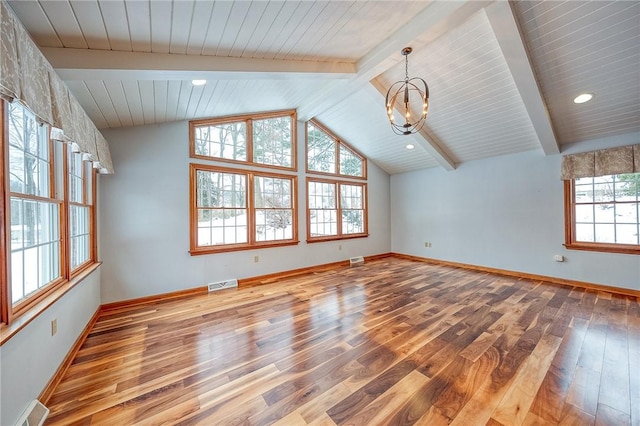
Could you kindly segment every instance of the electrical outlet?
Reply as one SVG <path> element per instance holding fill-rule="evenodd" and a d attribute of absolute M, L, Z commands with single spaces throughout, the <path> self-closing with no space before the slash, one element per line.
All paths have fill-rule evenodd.
<path fill-rule="evenodd" d="M 259 261 L 259 257 L 257 254 L 253 259 L 254 263 L 258 263 Z"/>
<path fill-rule="evenodd" d="M 554 258 L 555 261 L 558 262 L 564 262 L 564 256 L 562 255 L 555 255 Z"/>
<path fill-rule="evenodd" d="M 432 243 L 430 242 L 425 242 L 424 245 L 425 247 L 430 248 L 432 247 Z"/>
<path fill-rule="evenodd" d="M 339 245 L 338 248 L 338 250 L 342 250 L 342 245 Z"/>
<path fill-rule="evenodd" d="M 51 319 L 51 336 L 54 336 L 57 332 L 57 319 L 53 319 L 52 321 Z"/>

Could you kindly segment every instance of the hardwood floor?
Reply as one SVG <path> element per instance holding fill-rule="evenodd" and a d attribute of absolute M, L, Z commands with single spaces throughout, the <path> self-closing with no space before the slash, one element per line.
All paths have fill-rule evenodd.
<path fill-rule="evenodd" d="M 48 403 L 51 412 L 47 424 L 151 425 L 155 424 L 344 425 L 556 425 L 640 425 L 640 306 L 638 298 L 386 257 L 360 266 L 284 279 L 276 283 L 103 312 Z"/>

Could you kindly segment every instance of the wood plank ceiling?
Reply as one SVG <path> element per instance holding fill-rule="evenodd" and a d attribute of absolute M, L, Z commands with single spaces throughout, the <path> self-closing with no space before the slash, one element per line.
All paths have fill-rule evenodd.
<path fill-rule="evenodd" d="M 451 170 L 465 161 L 531 150 L 552 154 L 562 151 L 562 145 L 618 135 L 640 135 L 640 2 L 470 2 L 384 1 L 249 1 L 25 0 L 8 2 L 99 128 L 113 128 L 257 111 L 297 108 L 302 120 L 316 117 L 390 174 L 437 166 Z M 408 45 L 414 48 L 409 64 L 410 75 L 423 77 L 430 84 L 431 104 L 427 128 L 420 135 L 394 136 L 387 123 L 382 94 L 391 83 L 404 77 L 404 62 L 399 50 Z M 576 106 L 571 99 L 584 91 L 596 94 L 592 102 Z M 191 86 L 192 78 L 207 78 L 206 86 Z M 407 142 L 417 147 L 410 151 L 405 148 Z"/>

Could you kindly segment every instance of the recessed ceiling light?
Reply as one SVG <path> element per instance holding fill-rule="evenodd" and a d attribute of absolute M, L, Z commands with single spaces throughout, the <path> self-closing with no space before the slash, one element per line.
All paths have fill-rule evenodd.
<path fill-rule="evenodd" d="M 195 86 L 198 86 L 206 84 L 207 80 L 192 80 L 192 84 Z"/>
<path fill-rule="evenodd" d="M 593 98 L 595 94 L 591 93 L 584 93 L 579 95 L 574 99 L 574 103 L 579 104 L 587 102 Z"/>
<path fill-rule="evenodd" d="M 408 150 L 411 150 L 415 148 L 416 147 L 412 144 L 407 144 L 406 147 Z"/>

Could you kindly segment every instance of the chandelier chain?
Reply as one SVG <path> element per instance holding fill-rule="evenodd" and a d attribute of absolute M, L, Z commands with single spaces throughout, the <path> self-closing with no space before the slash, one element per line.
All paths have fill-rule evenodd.
<path fill-rule="evenodd" d="M 409 80 L 408 73 L 408 55 L 405 55 L 405 81 L 407 81 Z"/>

